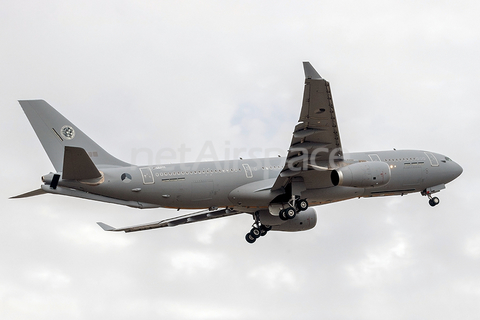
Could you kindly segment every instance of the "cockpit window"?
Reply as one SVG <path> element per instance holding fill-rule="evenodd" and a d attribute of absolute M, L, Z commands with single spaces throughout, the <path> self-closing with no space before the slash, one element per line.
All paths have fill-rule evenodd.
<path fill-rule="evenodd" d="M 453 160 L 448 157 L 445 157 L 445 160 L 450 161 L 451 161 Z"/>

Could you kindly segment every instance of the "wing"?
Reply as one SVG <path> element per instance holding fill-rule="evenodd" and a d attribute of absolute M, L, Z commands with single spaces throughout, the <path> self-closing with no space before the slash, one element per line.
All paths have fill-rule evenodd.
<path fill-rule="evenodd" d="M 241 213 L 242 212 L 232 209 L 222 209 L 213 211 L 205 210 L 201 211 L 180 216 L 156 222 L 121 228 L 115 228 L 101 222 L 96 223 L 106 231 L 117 231 L 132 232 L 153 229 L 167 227 L 171 227 L 183 224 L 208 220 L 229 216 Z"/>
<path fill-rule="evenodd" d="M 309 62 L 304 62 L 305 84 L 303 102 L 298 123 L 295 127 L 291 143 L 288 152 L 285 165 L 274 185 L 272 191 L 278 189 L 287 185 L 292 177 L 299 176 L 305 178 L 309 176 L 328 176 L 321 173 L 332 167 L 335 161 L 343 160 L 340 137 L 329 83 L 321 77 Z M 324 186 L 325 182 L 317 179 L 312 179 L 318 181 L 318 185 L 311 185 L 306 187 L 312 188 Z"/>

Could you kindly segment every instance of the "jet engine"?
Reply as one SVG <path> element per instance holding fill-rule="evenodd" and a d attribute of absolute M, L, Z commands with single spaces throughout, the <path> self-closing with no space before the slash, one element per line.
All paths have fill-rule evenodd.
<path fill-rule="evenodd" d="M 370 188 L 382 186 L 386 184 L 390 181 L 391 175 L 390 167 L 387 163 L 379 161 L 372 161 L 370 162 L 361 162 L 352 164 L 332 171 L 331 176 L 331 181 L 334 186 L 344 186 L 364 188 Z"/>
<path fill-rule="evenodd" d="M 308 209 L 297 214 L 293 219 L 285 221 L 278 219 L 283 224 L 277 225 L 273 225 L 271 230 L 284 231 L 288 231 L 292 232 L 299 231 L 303 231 L 311 229 L 316 226 L 317 218 L 316 211 L 312 208 L 308 208 Z"/>

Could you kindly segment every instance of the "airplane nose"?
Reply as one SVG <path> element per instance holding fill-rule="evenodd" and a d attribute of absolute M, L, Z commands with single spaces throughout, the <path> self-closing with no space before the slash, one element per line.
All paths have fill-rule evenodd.
<path fill-rule="evenodd" d="M 455 179 L 461 175 L 463 171 L 463 168 L 458 164 L 447 157 L 444 158 L 446 159 L 441 161 L 447 164 L 443 166 L 444 170 L 443 172 L 444 172 L 445 183 L 453 181 Z"/>
<path fill-rule="evenodd" d="M 454 179 L 461 175 L 463 171 L 463 169 L 459 164 L 455 163 L 454 164 L 453 172 L 454 174 Z"/>

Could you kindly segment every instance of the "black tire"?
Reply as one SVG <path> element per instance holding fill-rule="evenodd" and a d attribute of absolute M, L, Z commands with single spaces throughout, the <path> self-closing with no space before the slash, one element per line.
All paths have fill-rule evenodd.
<path fill-rule="evenodd" d="M 432 200 L 434 199 L 430 199 L 429 202 L 430 206 L 434 207 L 435 205 L 434 201 Z"/>
<path fill-rule="evenodd" d="M 291 219 L 295 218 L 296 214 L 296 213 L 295 209 L 290 207 L 291 208 L 285 209 L 285 216 L 288 218 L 286 219 Z"/>
<path fill-rule="evenodd" d="M 284 220 L 284 221 L 288 219 L 287 215 L 286 214 L 286 209 L 281 209 L 283 210 L 280 210 L 279 214 L 279 218 L 282 220 Z"/>
<path fill-rule="evenodd" d="M 260 228 L 260 233 L 261 231 L 260 236 L 264 237 L 262 236 L 265 236 L 267 234 L 268 230 L 265 226 L 262 225 Z"/>
<path fill-rule="evenodd" d="M 256 238 L 255 238 L 249 233 L 247 233 L 245 237 L 246 241 L 251 244 L 253 244 L 256 240 Z"/>
<path fill-rule="evenodd" d="M 256 239 L 260 237 L 261 235 L 261 230 L 259 228 L 255 227 L 251 229 L 250 234 Z"/>
<path fill-rule="evenodd" d="M 299 200 L 296 205 L 299 212 L 300 211 L 304 211 L 309 208 L 307 207 L 309 206 L 307 201 L 305 199 Z"/>

